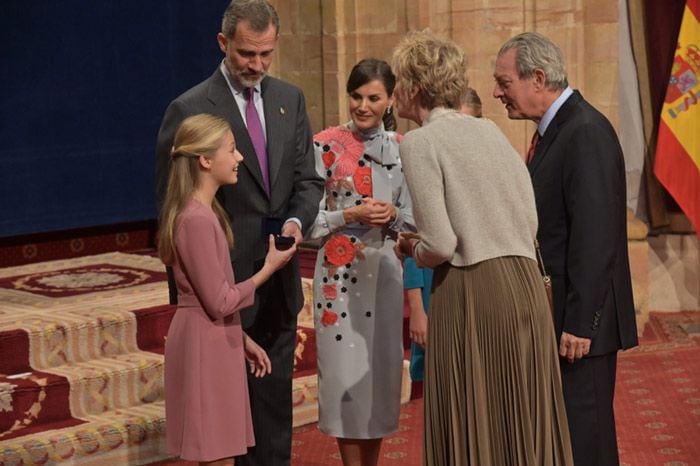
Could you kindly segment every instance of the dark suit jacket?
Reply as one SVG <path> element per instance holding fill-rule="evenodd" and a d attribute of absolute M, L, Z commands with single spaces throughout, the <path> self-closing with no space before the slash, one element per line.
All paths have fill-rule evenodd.
<path fill-rule="evenodd" d="M 631 284 L 627 245 L 625 168 L 622 152 L 614 129 L 604 116 L 584 100 L 577 90 L 561 107 L 538 144 L 533 158 L 528 167 L 533 181 L 539 222 L 538 237 L 545 266 L 552 275 L 556 330 L 559 338 L 562 331 L 593 339 L 589 356 L 596 356 L 637 345 L 637 334 Z"/>
<path fill-rule="evenodd" d="M 221 187 L 217 196 L 230 217 L 234 236 L 234 244 L 231 255 L 236 281 L 242 281 L 248 278 L 261 268 L 267 251 L 267 240 L 262 233 L 262 220 L 269 217 L 284 220 L 294 216 L 300 220 L 305 231 L 314 222 L 322 195 L 323 181 L 316 175 L 311 131 L 301 89 L 272 77 L 266 77 L 261 84 L 267 139 L 271 192 L 269 196 L 264 190 L 261 172 L 255 151 L 234 98 L 221 71 L 218 67 L 211 77 L 187 91 L 172 102 L 166 110 L 158 136 L 156 151 L 156 178 L 159 188 L 159 199 L 163 198 L 170 160 L 170 152 L 176 129 L 186 117 L 201 113 L 209 113 L 223 118 L 230 123 L 237 147 L 244 159 L 238 171 L 238 184 Z M 255 304 L 241 313 L 244 329 L 252 325 L 261 302 L 267 293 L 283 293 L 290 313 L 297 314 L 303 305 L 298 259 L 294 257 L 287 266 L 275 274 L 284 289 L 263 286 L 258 291 Z"/>

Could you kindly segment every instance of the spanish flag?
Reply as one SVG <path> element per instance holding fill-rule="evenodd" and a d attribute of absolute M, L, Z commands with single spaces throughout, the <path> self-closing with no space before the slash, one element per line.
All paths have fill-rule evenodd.
<path fill-rule="evenodd" d="M 692 223 L 698 236 L 700 237 L 700 21 L 700 0 L 687 0 L 682 21 L 674 60 L 659 124 L 654 171 L 655 175 L 673 197 Z"/>

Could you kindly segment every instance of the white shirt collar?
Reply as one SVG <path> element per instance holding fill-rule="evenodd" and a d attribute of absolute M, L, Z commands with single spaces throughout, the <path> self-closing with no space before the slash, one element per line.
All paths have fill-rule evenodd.
<path fill-rule="evenodd" d="M 571 87 L 567 86 L 564 90 L 550 106 L 545 113 L 539 123 L 537 130 L 541 137 L 545 134 L 547 128 L 553 119 L 560 108 L 564 103 L 573 93 Z"/>

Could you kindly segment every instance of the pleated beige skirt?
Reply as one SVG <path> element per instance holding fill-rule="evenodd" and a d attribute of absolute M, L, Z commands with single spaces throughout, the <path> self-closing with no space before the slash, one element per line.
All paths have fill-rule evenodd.
<path fill-rule="evenodd" d="M 573 465 L 569 433 L 562 392 L 555 335 L 546 297 L 535 261 L 522 257 L 509 256 L 489 260 L 467 267 L 440 266 L 435 271 L 429 316 L 425 374 L 424 465 L 441 466 Z"/>

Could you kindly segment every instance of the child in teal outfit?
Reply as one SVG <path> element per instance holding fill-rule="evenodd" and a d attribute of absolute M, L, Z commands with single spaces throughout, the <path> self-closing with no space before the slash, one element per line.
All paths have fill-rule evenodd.
<path fill-rule="evenodd" d="M 410 373 L 412 381 L 422 381 L 424 377 L 424 350 L 427 333 L 427 313 L 429 306 L 433 270 L 429 268 L 419 268 L 412 257 L 404 260 L 404 287 L 407 291 L 407 296 L 410 312 L 410 322 L 409 326 L 411 339 L 412 339 L 410 365 Z"/>

